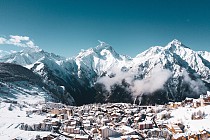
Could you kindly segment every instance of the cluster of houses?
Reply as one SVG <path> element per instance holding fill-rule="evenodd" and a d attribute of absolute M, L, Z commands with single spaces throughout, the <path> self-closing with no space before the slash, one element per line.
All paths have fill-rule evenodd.
<path fill-rule="evenodd" d="M 50 103 L 45 104 L 42 109 L 36 112 L 46 114 L 46 119 L 41 122 L 37 124 L 29 125 L 25 124 L 21 124 L 20 129 L 28 131 L 51 131 L 51 135 L 47 136 L 45 139 L 49 140 L 54 139 L 64 139 L 87 140 L 92 140 L 90 139 L 99 140 L 148 140 L 152 139 L 163 140 L 182 140 L 193 139 L 197 140 L 202 139 L 206 139 L 210 137 L 210 133 L 206 130 L 202 130 L 202 132 L 195 134 L 186 134 L 185 132 L 189 128 L 180 122 L 169 123 L 167 120 L 171 118 L 171 111 L 180 107 L 185 107 L 196 108 L 196 107 L 209 105 L 210 101 L 210 94 L 206 95 L 202 95 L 199 99 L 195 99 L 187 98 L 183 102 L 177 103 L 170 103 L 166 105 L 146 106 L 141 106 L 133 104 L 123 103 L 94 104 L 85 105 L 81 106 L 66 106 L 62 104 Z M 203 119 L 206 113 L 200 111 L 192 113 L 192 120 Z"/>
<path fill-rule="evenodd" d="M 200 98 L 196 99 L 192 98 L 186 98 L 184 101 L 180 102 L 170 102 L 168 105 L 169 108 L 173 108 L 184 107 L 188 105 L 191 107 L 195 108 L 202 107 L 209 105 L 210 105 L 210 92 L 206 92 L 208 93 L 205 95 L 200 95 Z"/>

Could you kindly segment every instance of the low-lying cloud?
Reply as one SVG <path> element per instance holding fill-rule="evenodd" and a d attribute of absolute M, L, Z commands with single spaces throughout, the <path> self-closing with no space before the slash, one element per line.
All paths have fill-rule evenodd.
<path fill-rule="evenodd" d="M 194 92 L 195 93 L 199 94 L 204 93 L 206 93 L 207 89 L 205 85 L 202 80 L 198 79 L 192 80 L 189 76 L 186 70 L 184 70 L 183 73 L 184 81 L 189 84 L 190 88 L 190 90 Z"/>
<path fill-rule="evenodd" d="M 133 82 L 133 86 L 131 88 L 133 92 L 133 94 L 136 98 L 136 96 L 140 96 L 144 93 L 152 93 L 160 89 L 163 89 L 164 87 L 164 85 L 169 78 L 171 77 L 172 73 L 171 71 L 166 69 L 162 69 L 158 66 L 157 66 L 150 72 L 149 76 L 141 80 L 136 80 Z"/>
<path fill-rule="evenodd" d="M 99 83 L 103 83 L 108 91 L 112 90 L 111 89 L 111 85 L 112 86 L 115 84 L 120 84 L 122 81 L 123 80 L 125 79 L 126 82 L 130 84 L 130 82 L 131 84 L 134 77 L 134 74 L 132 73 L 126 72 L 122 72 L 120 69 L 116 68 L 112 68 L 111 71 L 113 73 L 108 73 L 107 75 L 109 76 L 101 77 L 100 80 L 99 78 L 97 82 Z"/>
<path fill-rule="evenodd" d="M 112 85 L 113 86 L 115 84 L 121 84 L 122 80 L 125 80 L 129 85 L 130 83 L 129 90 L 131 90 L 134 98 L 138 96 L 140 96 L 145 93 L 152 93 L 158 90 L 163 88 L 166 81 L 171 77 L 172 73 L 170 70 L 165 69 L 161 69 L 161 68 L 158 64 L 148 75 L 148 76 L 143 79 L 139 80 L 134 80 L 134 78 L 135 74 L 129 71 L 127 72 L 123 72 L 120 70 L 116 68 L 114 68 L 110 71 L 116 75 L 114 77 L 110 78 L 109 76 L 103 77 L 98 80 L 99 83 L 103 83 L 108 91 L 110 91 Z"/>

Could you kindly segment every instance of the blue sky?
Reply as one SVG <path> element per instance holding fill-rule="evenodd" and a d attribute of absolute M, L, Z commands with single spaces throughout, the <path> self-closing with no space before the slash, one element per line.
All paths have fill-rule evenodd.
<path fill-rule="evenodd" d="M 11 35 L 29 36 L 35 43 L 37 45 L 44 50 L 68 57 L 76 56 L 80 51 L 82 49 L 86 49 L 97 46 L 99 40 L 103 41 L 113 46 L 116 51 L 121 54 L 126 54 L 132 57 L 154 45 L 159 45 L 164 46 L 169 42 L 176 38 L 194 50 L 205 50 L 210 52 L 210 0 L 0 0 L 0 37 L 7 37 Z M 0 49 L 5 49 L 8 45 L 0 45 Z"/>

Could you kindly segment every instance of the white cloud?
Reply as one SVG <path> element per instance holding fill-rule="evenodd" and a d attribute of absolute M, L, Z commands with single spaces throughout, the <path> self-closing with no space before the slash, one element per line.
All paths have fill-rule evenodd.
<path fill-rule="evenodd" d="M 127 83 L 131 83 L 134 77 L 134 74 L 132 73 L 127 72 L 123 72 L 119 69 L 114 67 L 111 69 L 111 73 L 108 73 L 109 76 L 101 77 L 100 80 L 99 78 L 97 82 L 99 83 L 103 83 L 108 91 L 112 90 L 111 89 L 111 85 L 112 86 L 115 84 L 119 84 L 121 83 L 123 79 L 125 79 Z M 113 78 L 111 75 L 114 75 Z M 110 79 L 109 75 L 110 76 L 112 77 Z"/>
<path fill-rule="evenodd" d="M 25 41 L 29 40 L 29 37 L 27 36 L 22 36 L 14 35 L 10 35 L 10 38 L 12 38 L 16 40 L 18 41 L 16 42 L 20 42 L 21 40 L 25 40 Z"/>
<path fill-rule="evenodd" d="M 108 91 L 110 91 L 112 85 L 113 86 L 115 84 L 120 84 L 124 78 L 126 82 L 130 84 L 130 90 L 131 90 L 134 97 L 140 96 L 143 94 L 148 93 L 152 93 L 160 89 L 163 89 L 166 82 L 172 75 L 172 72 L 169 70 L 165 69 L 161 69 L 161 66 L 157 65 L 150 73 L 149 76 L 144 78 L 145 79 L 138 80 L 134 80 L 135 73 L 129 71 L 127 72 L 123 72 L 119 69 L 118 68 L 114 68 L 110 71 L 116 75 L 114 77 L 110 78 L 107 76 L 103 77 L 98 80 L 98 83 L 103 83 Z"/>
<path fill-rule="evenodd" d="M 134 81 L 132 88 L 134 96 L 143 95 L 141 94 L 148 93 L 152 93 L 160 89 L 161 89 L 165 88 L 163 87 L 166 81 L 171 77 L 172 73 L 171 71 L 166 69 L 162 69 L 158 66 L 156 66 L 152 71 L 150 74 L 151 75 L 145 78 L 146 79 L 138 80 Z"/>
<path fill-rule="evenodd" d="M 27 47 L 35 49 L 39 49 L 39 47 L 35 45 L 33 41 L 31 40 L 30 39 L 28 36 L 22 36 L 14 35 L 10 35 L 9 38 L 6 38 L 0 37 L 0 44 L 7 44 L 16 46 L 21 47 Z"/>
<path fill-rule="evenodd" d="M 194 92 L 198 94 L 205 93 L 206 93 L 207 89 L 204 83 L 200 79 L 192 80 L 189 76 L 186 70 L 184 70 L 183 73 L 184 81 L 188 83 L 190 87 L 190 89 Z"/>
<path fill-rule="evenodd" d="M 4 44 L 6 40 L 5 38 L 1 37 L 0 38 L 0 44 Z"/>
<path fill-rule="evenodd" d="M 17 35 L 13 36 L 15 35 L 10 35 L 10 38 L 11 42 L 18 43 L 20 43 L 22 41 L 29 41 L 29 37 L 25 36 L 19 36 Z"/>
<path fill-rule="evenodd" d="M 31 48 L 33 48 L 35 45 L 33 41 L 29 40 L 30 41 L 26 42 L 26 45 Z"/>

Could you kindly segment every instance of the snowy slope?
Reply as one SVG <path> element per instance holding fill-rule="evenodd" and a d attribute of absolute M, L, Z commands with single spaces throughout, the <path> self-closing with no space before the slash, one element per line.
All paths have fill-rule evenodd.
<path fill-rule="evenodd" d="M 82 104 L 97 101 L 96 97 L 104 96 L 106 101 L 109 101 L 110 96 L 114 93 L 122 92 L 126 94 L 129 93 L 132 98 L 138 97 L 144 95 L 152 96 L 154 93 L 158 95 L 161 94 L 157 100 L 162 100 L 163 95 L 166 102 L 168 99 L 176 101 L 184 99 L 186 96 L 193 97 L 198 97 L 198 95 L 206 92 L 210 87 L 210 53 L 201 51 L 197 52 L 192 50 L 176 39 L 167 44 L 166 46 L 154 46 L 132 58 L 127 57 L 119 54 L 109 45 L 100 41 L 100 43 L 97 47 L 82 51 L 74 58 L 67 59 L 63 57 L 50 53 L 44 51 L 40 49 L 25 48 L 24 50 L 6 55 L 0 58 L 0 62 L 6 62 L 19 64 L 29 69 L 35 73 L 41 76 L 45 84 L 51 87 L 51 91 L 57 96 L 57 91 L 60 91 L 61 87 L 65 86 L 65 94 L 68 94 L 68 98 L 65 98 L 59 95 L 63 102 L 67 99 L 68 101 L 75 99 L 77 103 Z M 121 99 L 121 94 L 113 97 Z"/>
<path fill-rule="evenodd" d="M 210 62 L 210 52 L 204 51 L 199 51 L 198 54 L 200 55 L 205 59 Z"/>
<path fill-rule="evenodd" d="M 113 69 L 115 67 L 119 65 L 121 67 L 122 67 L 127 64 L 130 60 L 130 59 L 115 52 L 115 50 L 109 45 L 104 42 L 99 41 L 101 42 L 100 43 L 97 47 L 86 50 L 79 53 L 77 57 L 76 55 L 75 61 L 77 65 L 78 69 L 78 76 L 80 77 L 84 76 L 91 80 L 94 80 L 91 82 L 95 82 L 94 79 L 95 78 L 102 75 L 103 73 Z"/>
<path fill-rule="evenodd" d="M 149 64 L 150 70 L 155 65 L 158 63 L 162 65 L 164 67 L 172 70 L 174 74 L 174 75 L 179 76 L 183 73 L 183 68 L 186 70 L 190 71 L 190 70 L 195 72 L 192 73 L 197 73 L 200 77 L 201 75 L 202 80 L 207 80 L 205 81 L 210 82 L 209 79 L 209 70 L 210 70 L 208 58 L 208 53 L 201 54 L 200 52 L 196 52 L 187 47 L 177 40 L 174 40 L 164 47 L 157 46 L 153 47 L 146 51 L 136 56 L 134 59 L 136 65 L 148 63 L 146 64 Z"/>
<path fill-rule="evenodd" d="M 4 57 L 5 55 L 9 55 L 11 53 L 3 50 L 0 50 L 0 58 Z"/>
<path fill-rule="evenodd" d="M 47 101 L 53 101 L 57 102 L 61 100 L 59 96 L 65 96 L 65 91 L 57 91 L 57 95 L 53 93 L 53 88 L 46 84 L 40 76 L 36 74 L 29 70 L 28 69 L 16 64 L 4 63 L 0 63 L 0 87 L 1 85 L 0 92 L 0 100 L 2 99 L 4 100 L 21 101 L 21 102 L 30 100 L 30 102 Z M 66 100 L 68 104 L 73 104 L 74 100 L 68 100 L 68 97 Z M 57 87 L 58 90 L 61 87 Z M 69 98 L 72 99 L 71 95 Z"/>
<path fill-rule="evenodd" d="M 208 60 L 208 53 L 203 53 L 194 51 L 187 47 L 179 41 L 175 39 L 164 47 L 160 46 L 156 46 L 152 47 L 145 51 L 139 54 L 130 62 L 125 65 L 127 69 L 126 72 L 122 73 L 120 71 L 123 67 L 115 62 L 115 70 L 111 69 L 111 73 L 115 71 L 114 78 L 108 75 L 99 79 L 99 82 L 104 83 L 106 87 L 109 91 L 114 84 L 121 84 L 120 81 L 125 80 L 130 86 L 125 90 L 130 90 L 133 97 L 140 96 L 145 94 L 149 96 L 157 92 L 164 95 L 164 97 L 160 95 L 158 100 L 163 100 L 160 98 L 165 98 L 176 101 L 184 99 L 186 96 L 191 97 L 197 97 L 201 94 L 206 92 L 209 87 L 210 79 L 210 63 Z"/>
<path fill-rule="evenodd" d="M 25 104 L 13 105 L 12 110 L 8 110 L 8 108 L 11 108 L 11 104 L 9 103 L 1 102 L 0 107 L 0 119 L 1 117 L 0 126 L 0 139 L 3 140 L 10 140 L 15 138 L 19 138 L 23 140 L 26 140 L 30 138 L 36 138 L 36 135 L 45 136 L 50 134 L 50 132 L 32 131 L 28 131 L 20 130 L 19 126 L 20 128 L 21 123 L 25 123 L 29 124 L 38 123 L 42 122 L 45 117 L 46 116 L 44 116 L 33 114 L 29 117 L 26 116 L 26 111 L 28 111 L 30 109 L 28 105 Z"/>
<path fill-rule="evenodd" d="M 15 64 L 4 63 L 0 63 L 0 87 L 1 85 L 0 94 L 0 99 L 9 100 L 19 101 L 23 102 L 24 100 L 33 99 L 37 99 L 33 101 L 48 101 L 52 100 L 52 98 L 49 92 L 43 88 L 44 86 L 40 77 L 34 74 L 34 73 L 23 67 Z"/>
<path fill-rule="evenodd" d="M 57 62 L 66 59 L 62 57 L 54 54 L 53 53 L 49 53 L 44 51 L 40 49 L 25 47 L 27 48 L 25 48 L 19 52 L 17 52 L 11 53 L 7 55 L 2 55 L 4 56 L 0 58 L 0 62 L 11 63 L 20 64 L 18 65 L 26 66 L 32 64 L 33 64 L 40 59 L 44 57 L 46 57 L 52 59 Z"/>

